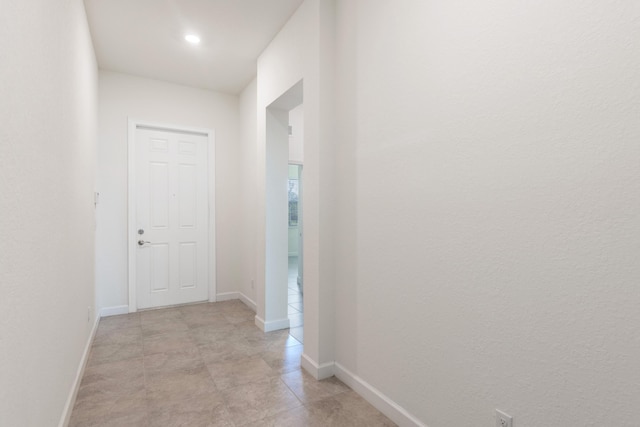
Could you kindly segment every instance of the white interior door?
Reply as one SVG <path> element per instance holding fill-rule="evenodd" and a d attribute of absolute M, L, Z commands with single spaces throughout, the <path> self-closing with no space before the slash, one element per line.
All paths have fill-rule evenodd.
<path fill-rule="evenodd" d="M 135 135 L 136 229 L 136 299 L 138 308 L 149 308 L 208 300 L 208 172 L 207 137 L 203 135 L 139 128 Z"/>

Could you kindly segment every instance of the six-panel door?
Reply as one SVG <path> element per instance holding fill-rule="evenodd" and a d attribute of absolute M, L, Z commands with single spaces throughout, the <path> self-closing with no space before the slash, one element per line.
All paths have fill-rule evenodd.
<path fill-rule="evenodd" d="M 208 300 L 208 191 L 207 136 L 138 128 L 136 132 L 136 201 L 137 229 L 145 232 L 134 237 L 142 243 L 136 246 L 136 287 L 138 308 L 148 308 Z"/>

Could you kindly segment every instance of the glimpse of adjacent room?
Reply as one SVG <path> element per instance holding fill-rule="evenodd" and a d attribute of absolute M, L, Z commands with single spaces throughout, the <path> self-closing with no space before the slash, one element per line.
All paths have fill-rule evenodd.
<path fill-rule="evenodd" d="M 290 334 L 299 341 L 303 343 L 303 293 L 300 257 L 301 253 L 301 231 L 299 219 L 300 205 L 300 177 L 301 165 L 289 165 L 288 194 L 288 284 L 288 317 L 290 321 Z"/>
<path fill-rule="evenodd" d="M 288 177 L 288 302 L 288 316 L 290 323 L 290 334 L 299 341 L 303 343 L 303 319 L 304 315 L 303 302 L 303 226 L 302 222 L 303 182 L 303 141 L 304 137 L 303 114 L 303 103 L 289 111 L 289 154 Z"/>

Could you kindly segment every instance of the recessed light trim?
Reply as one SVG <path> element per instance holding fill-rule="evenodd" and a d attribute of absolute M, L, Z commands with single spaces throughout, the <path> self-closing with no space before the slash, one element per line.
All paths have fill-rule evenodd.
<path fill-rule="evenodd" d="M 195 45 L 199 44 L 201 40 L 200 37 L 194 34 L 188 34 L 184 36 L 185 40 L 191 44 Z"/>

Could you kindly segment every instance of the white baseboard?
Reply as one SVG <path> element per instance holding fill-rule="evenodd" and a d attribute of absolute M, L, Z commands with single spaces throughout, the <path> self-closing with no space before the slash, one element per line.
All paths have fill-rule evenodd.
<path fill-rule="evenodd" d="M 284 329 L 288 329 L 290 326 L 290 322 L 288 318 L 271 321 L 265 322 L 263 319 L 256 315 L 255 318 L 255 325 L 259 328 L 264 332 L 269 332 Z"/>
<path fill-rule="evenodd" d="M 239 300 L 249 307 L 252 311 L 256 312 L 257 308 L 256 303 L 248 297 L 242 292 L 228 292 L 226 293 L 217 294 L 216 299 L 217 302 L 233 300 Z"/>
<path fill-rule="evenodd" d="M 334 368 L 335 364 L 332 362 L 321 364 L 319 365 L 308 356 L 307 354 L 303 353 L 301 357 L 301 365 L 303 369 L 313 376 L 316 380 L 322 380 L 330 377 L 334 375 Z"/>
<path fill-rule="evenodd" d="M 105 317 L 124 314 L 128 314 L 129 312 L 129 306 L 127 305 L 122 305 L 120 306 L 108 307 L 104 307 L 100 309 L 100 317 Z"/>
<path fill-rule="evenodd" d="M 240 292 L 228 292 L 224 293 L 218 293 L 216 296 L 216 302 L 227 301 L 231 300 L 240 299 Z"/>
<path fill-rule="evenodd" d="M 373 406 L 401 427 L 428 427 L 407 411 L 371 385 L 336 362 L 334 365 L 334 372 L 335 376 L 354 390 Z"/>
<path fill-rule="evenodd" d="M 77 371 L 76 376 L 65 405 L 59 425 L 59 427 L 66 427 L 69 423 L 83 376 L 89 356 L 92 343 L 96 332 L 100 317 L 96 316 L 91 332 L 88 339 Z"/>
<path fill-rule="evenodd" d="M 230 292 L 226 293 L 216 294 L 216 301 L 223 301 L 234 300 L 239 299 L 255 312 L 256 312 L 256 303 L 241 292 Z M 129 305 L 120 305 L 122 306 L 107 307 L 103 307 L 100 311 L 100 317 L 105 317 L 124 314 L 129 314 Z"/>
<path fill-rule="evenodd" d="M 260 330 L 264 331 L 264 320 L 257 315 L 254 317 L 255 324 Z"/>
<path fill-rule="evenodd" d="M 240 294 L 240 300 L 246 305 L 254 312 L 257 312 L 257 304 L 243 293 L 241 291 Z"/>

